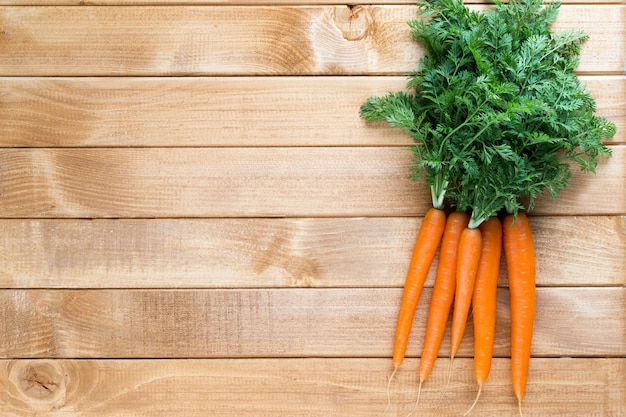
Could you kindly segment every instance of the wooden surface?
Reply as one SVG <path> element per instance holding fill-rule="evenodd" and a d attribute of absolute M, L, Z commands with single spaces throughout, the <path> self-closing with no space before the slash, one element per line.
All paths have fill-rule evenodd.
<path fill-rule="evenodd" d="M 0 145 L 7 147 L 96 147 L 119 146 L 145 147 L 216 146 L 404 146 L 412 144 L 411 138 L 382 126 L 364 125 L 357 112 L 365 97 L 403 89 L 406 83 L 405 76 L 336 76 L 266 77 L 260 83 L 258 77 L 135 77 L 131 78 L 101 77 L 62 78 L 54 77 L 0 78 L 0 90 L 3 94 L 0 122 L 4 128 L 0 132 Z M 612 143 L 626 143 L 626 77 L 619 75 L 606 76 L 582 75 L 581 80 L 594 93 L 599 113 L 617 123 L 618 131 Z M 321 131 L 320 126 L 329 126 Z"/>
<path fill-rule="evenodd" d="M 414 2 L 380 0 L 369 6 L 350 6 L 330 0 L 218 0 L 0 0 L 0 416 L 380 416 L 385 411 L 393 332 L 403 280 L 414 238 L 430 201 L 423 184 L 407 181 L 411 159 L 408 138 L 386 127 L 367 124 L 358 117 L 358 108 L 367 97 L 405 88 L 405 78 L 423 52 L 410 38 L 405 21 L 417 17 Z M 598 112 L 618 124 L 612 158 L 601 162 L 596 176 L 575 172 L 569 189 L 557 200 L 541 199 L 531 217 L 538 262 L 538 312 L 528 388 L 524 403 L 524 416 L 625 416 L 626 408 L 626 4 L 622 1 L 564 1 L 556 28 L 583 27 L 592 37 L 583 49 L 579 74 L 598 102 Z M 448 383 L 447 334 L 433 374 L 422 389 L 419 411 L 430 415 L 459 416 L 472 404 L 476 389 L 472 374 L 471 322 Z M 508 290 L 503 262 L 499 288 L 494 367 L 473 416 L 517 416 L 519 411 L 510 386 Z M 433 280 L 432 270 L 418 310 L 405 364 L 391 386 L 389 416 L 406 416 L 417 396 L 417 367 Z"/>
<path fill-rule="evenodd" d="M 297 287 L 333 288 L 342 287 L 401 287 L 403 283 L 407 260 L 422 217 L 361 217 L 357 218 L 335 218 L 241 219 L 227 218 L 183 219 L 5 219 L 0 224 L 0 264 L 0 288 L 163 288 L 252 288 Z M 623 286 L 626 267 L 626 219 L 622 216 L 534 216 L 532 224 L 537 255 L 538 284 L 542 286 Z M 503 260 L 499 285 L 507 286 Z M 434 284 L 434 268 L 427 281 L 427 287 Z"/>
<path fill-rule="evenodd" d="M 1 8 L 3 29 L 1 34 L 0 75 L 39 76 L 142 75 L 345 75 L 404 74 L 416 68 L 417 59 L 422 56 L 420 46 L 413 41 L 405 21 L 416 18 L 417 8 L 409 5 L 335 6 L 250 6 L 123 7 L 39 7 Z M 590 34 L 590 40 L 584 45 L 578 70 L 582 73 L 623 74 L 626 51 L 625 5 L 572 5 L 562 8 L 554 27 L 556 31 L 575 25 Z"/>

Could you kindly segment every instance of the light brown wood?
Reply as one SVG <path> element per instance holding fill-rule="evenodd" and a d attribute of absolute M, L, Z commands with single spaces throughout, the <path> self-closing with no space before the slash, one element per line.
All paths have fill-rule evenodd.
<path fill-rule="evenodd" d="M 408 182 L 410 139 L 382 125 L 366 124 L 357 113 L 366 97 L 404 88 L 405 74 L 414 69 L 423 49 L 410 38 L 406 21 L 418 16 L 414 1 L 381 0 L 369 6 L 311 0 L 0 0 L 0 359 L 0 415 L 9 417 L 180 416 L 380 416 L 385 411 L 395 322 L 409 255 L 430 198 L 423 185 Z M 584 47 L 578 72 L 597 100 L 599 113 L 618 125 L 612 160 L 602 162 L 597 176 L 575 174 L 571 187 L 556 202 L 540 201 L 531 219 L 538 262 L 538 311 L 528 387 L 522 409 L 526 417 L 626 416 L 626 185 L 626 3 L 621 0 L 565 0 L 554 29 L 582 28 L 592 37 Z M 423 388 L 417 415 L 459 416 L 469 408 L 477 389 L 472 374 L 473 337 L 471 320 L 451 375 L 448 371 L 448 334 L 432 375 Z M 473 416 L 519 416 L 510 381 L 508 291 L 503 261 L 498 298 L 494 367 Z M 416 401 L 418 361 L 433 284 L 432 270 L 420 301 L 406 361 L 391 385 L 389 416 L 407 416 Z M 489 1 L 469 0 L 478 9 Z"/>
<path fill-rule="evenodd" d="M 408 181 L 410 153 L 399 148 L 186 148 L 128 149 L 3 150 L 0 154 L 0 169 L 4 190 L 0 206 L 0 216 L 23 217 L 118 217 L 249 216 L 253 217 L 282 216 L 357 215 L 380 214 L 391 215 L 419 211 L 429 204 L 422 187 Z"/>
<path fill-rule="evenodd" d="M 330 4 L 339 4 L 343 5 L 346 3 L 338 0 L 0 0 L 0 5 L 24 5 L 28 6 L 35 5 L 41 6 L 45 5 L 56 6 L 61 6 L 68 5 L 75 6 L 98 5 L 136 6 L 147 5 L 209 5 L 213 6 L 217 4 L 222 5 L 289 5 L 300 4 L 304 5 L 319 4 L 325 5 Z M 587 4 L 594 2 L 605 4 L 621 4 L 624 0 L 561 0 L 560 3 L 565 4 Z M 404 4 L 413 5 L 417 2 L 409 0 L 378 0 L 367 4 Z M 488 0 L 463 0 L 467 4 L 493 4 Z"/>
<path fill-rule="evenodd" d="M 411 139 L 389 129 L 366 125 L 359 115 L 359 108 L 369 96 L 405 88 L 406 78 L 400 77 L 213 77 L 182 78 L 0 78 L 0 90 L 4 92 L 0 117 L 0 145 L 5 146 L 310 146 L 365 145 L 407 145 Z"/>
<path fill-rule="evenodd" d="M 420 47 L 411 38 L 406 22 L 417 17 L 417 6 L 351 6 L 265 6 L 110 7 L 0 7 L 2 34 L 0 53 L 0 76 L 176 75 L 320 75 L 405 74 L 415 69 L 421 53 Z M 573 27 L 584 29 L 591 39 L 584 45 L 578 70 L 582 73 L 623 74 L 626 57 L 626 5 L 569 5 L 562 7 L 554 27 L 555 31 Z"/>
<path fill-rule="evenodd" d="M 412 138 L 382 124 L 366 123 L 359 117 L 359 108 L 369 97 L 406 89 L 406 77 L 329 77 L 133 78 L 0 78 L 2 96 L 0 118 L 0 146 L 36 147 L 41 146 L 273 146 L 383 146 L 412 144 Z M 618 132 L 612 143 L 626 143 L 626 76 L 581 76 L 581 82 L 585 84 L 596 100 L 599 114 L 608 118 L 617 125 Z"/>
<path fill-rule="evenodd" d="M 0 290 L 0 333 L 5 335 L 0 341 L 0 357 L 9 358 L 195 358 L 300 357 L 387 357 L 391 352 L 397 312 L 402 290 L 397 288 L 306 289 L 178 290 Z M 571 288 L 542 287 L 537 289 L 537 314 L 533 337 L 533 356 L 626 356 L 626 287 Z M 499 289 L 494 356 L 509 356 L 509 315 L 508 290 Z M 418 309 L 407 354 L 415 357 L 421 349 L 431 290 L 425 289 Z M 459 357 L 471 355 L 473 351 L 472 326 L 468 325 Z M 440 354 L 445 357 L 449 355 L 449 340 L 445 335 Z"/>
<path fill-rule="evenodd" d="M 5 417 L 32 415 L 87 417 L 171 415 L 302 416 L 380 416 L 387 406 L 386 383 L 390 366 L 390 359 L 312 359 L 204 360 L 26 360 L 0 361 L 0 406 Z M 623 376 L 626 371 L 626 359 L 552 359 L 534 358 L 531 362 L 531 371 L 524 407 L 524 416 L 618 416 L 626 412 L 623 400 L 626 390 Z M 458 416 L 469 408 L 475 396 L 471 359 L 456 359 L 450 386 L 446 386 L 444 402 L 439 403 L 448 378 L 447 362 L 443 360 L 437 363 L 421 394 L 419 412 L 434 412 L 437 405 L 437 416 Z M 518 417 L 517 405 L 510 386 L 509 359 L 496 359 L 480 400 L 472 414 L 480 416 Z M 392 383 L 391 407 L 385 415 L 403 417 L 413 408 L 416 395 L 418 360 L 408 359 Z"/>
<path fill-rule="evenodd" d="M 0 152 L 0 175 L 3 189 L 0 204 L 0 217 L 243 217 L 377 216 L 421 215 L 431 206 L 430 195 L 423 183 L 409 181 L 412 153 L 402 148 L 357 147 L 342 148 L 224 148 L 98 149 L 5 149 Z M 612 214 L 626 213 L 626 145 L 612 146 L 614 157 L 602 161 L 596 175 L 574 173 L 569 186 L 555 202 L 548 197 L 537 203 L 535 212 L 539 214 Z"/>
<path fill-rule="evenodd" d="M 374 218 L 231 219 L 85 220 L 0 220 L 0 288 L 146 288 L 321 287 L 402 287 L 416 234 L 421 222 L 420 218 Z M 540 286 L 589 286 L 626 285 L 626 216 L 556 217 L 535 217 L 531 218 L 537 259 L 537 281 Z M 500 285 L 506 286 L 506 265 L 502 261 Z M 434 284 L 434 265 L 426 282 L 429 288 Z"/>
<path fill-rule="evenodd" d="M 596 174 L 582 173 L 578 167 L 572 168 L 572 177 L 569 181 L 569 186 L 555 199 L 546 196 L 542 200 L 537 202 L 537 206 L 534 212 L 538 214 L 548 214 L 554 211 L 563 214 L 578 214 L 576 206 L 596 207 L 605 214 L 626 214 L 626 160 L 621 160 L 626 157 L 626 146 L 620 145 L 611 148 L 614 155 L 610 158 L 600 158 Z M 608 177 L 616 179 L 614 186 L 601 183 L 601 178 Z"/>

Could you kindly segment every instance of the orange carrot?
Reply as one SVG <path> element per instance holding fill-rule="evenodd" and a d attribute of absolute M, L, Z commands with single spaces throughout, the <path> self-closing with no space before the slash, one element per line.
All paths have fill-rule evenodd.
<path fill-rule="evenodd" d="M 446 220 L 444 211 L 431 207 L 426 214 L 417 236 L 406 279 L 398 317 L 392 361 L 394 368 L 394 372 L 398 369 L 404 358 L 416 307 L 428 272 L 442 237 Z"/>
<path fill-rule="evenodd" d="M 457 249 L 462 231 L 468 226 L 470 215 L 460 212 L 453 212 L 448 217 L 441 244 L 440 254 L 434 287 L 432 295 L 423 349 L 420 359 L 419 370 L 419 380 L 420 385 L 428 378 L 438 354 L 455 294 L 456 282 Z"/>
<path fill-rule="evenodd" d="M 529 364 L 535 312 L 535 277 L 536 271 L 534 250 L 531 231 L 527 216 L 521 212 L 515 220 L 513 215 L 507 215 L 503 222 L 503 244 L 506 262 L 510 294 L 511 324 L 511 347 L 512 381 L 514 392 L 518 400 L 518 404 L 521 413 L 521 404 L 525 391 Z"/>
<path fill-rule="evenodd" d="M 502 247 L 502 227 L 500 221 L 497 217 L 492 217 L 480 225 L 482 236 L 482 248 L 472 298 L 473 321 L 474 327 L 474 375 L 479 387 L 476 399 L 466 414 L 470 412 L 478 401 L 484 384 L 490 372 L 495 331 L 496 309 L 496 297 Z"/>
<path fill-rule="evenodd" d="M 471 302 L 472 296 L 482 245 L 482 238 L 481 231 L 477 228 L 465 228 L 461 234 L 458 250 L 455 299 L 451 331 L 451 359 L 453 359 L 458 351 L 465 328 Z"/>

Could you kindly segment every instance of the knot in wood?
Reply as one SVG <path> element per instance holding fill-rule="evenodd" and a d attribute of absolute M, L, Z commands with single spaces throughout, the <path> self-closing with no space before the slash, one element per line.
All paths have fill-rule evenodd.
<path fill-rule="evenodd" d="M 334 12 L 334 22 L 337 28 L 341 31 L 343 38 L 349 41 L 356 41 L 361 40 L 369 36 L 373 30 L 373 20 L 371 8 L 366 6 L 353 6 L 349 5 L 344 7 L 335 7 Z"/>
<path fill-rule="evenodd" d="M 29 396 L 40 399 L 43 398 L 53 396 L 61 384 L 57 382 L 61 377 L 51 365 L 47 364 L 39 366 L 29 366 L 25 368 L 20 381 L 20 385 L 22 392 Z"/>
<path fill-rule="evenodd" d="M 41 410 L 53 410 L 64 404 L 66 397 L 66 379 L 64 370 L 57 362 L 33 360 L 33 361 L 24 360 L 15 362 L 10 371 L 10 378 L 18 394 L 24 402 L 28 403 L 30 407 Z"/>

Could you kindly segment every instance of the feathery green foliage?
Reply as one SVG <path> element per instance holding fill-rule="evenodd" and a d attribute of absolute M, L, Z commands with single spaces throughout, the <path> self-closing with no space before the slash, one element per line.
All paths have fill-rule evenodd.
<path fill-rule="evenodd" d="M 370 121 L 384 121 L 410 135 L 416 143 L 413 149 L 415 163 L 412 178 L 425 178 L 433 193 L 433 206 L 441 208 L 445 196 L 459 210 L 472 210 L 471 226 L 475 227 L 504 208 L 514 215 L 520 209 L 532 209 L 535 199 L 546 192 L 555 197 L 568 185 L 571 162 L 580 165 L 583 170 L 595 172 L 598 156 L 610 156 L 610 151 L 602 142 L 615 134 L 615 124 L 595 115 L 596 108 L 594 100 L 575 74 L 582 43 L 587 40 L 586 34 L 575 29 L 553 34 L 550 25 L 557 16 L 560 5 L 556 1 L 544 5 L 543 0 L 511 0 L 507 3 L 495 0 L 495 6 L 481 11 L 468 9 L 461 0 L 419 0 L 422 18 L 408 22 L 413 38 L 424 45 L 426 52 L 414 73 L 410 74 L 406 92 L 394 92 L 382 97 L 370 97 L 361 108 L 361 116 Z M 527 197 L 526 208 L 519 202 L 522 197 Z"/>

